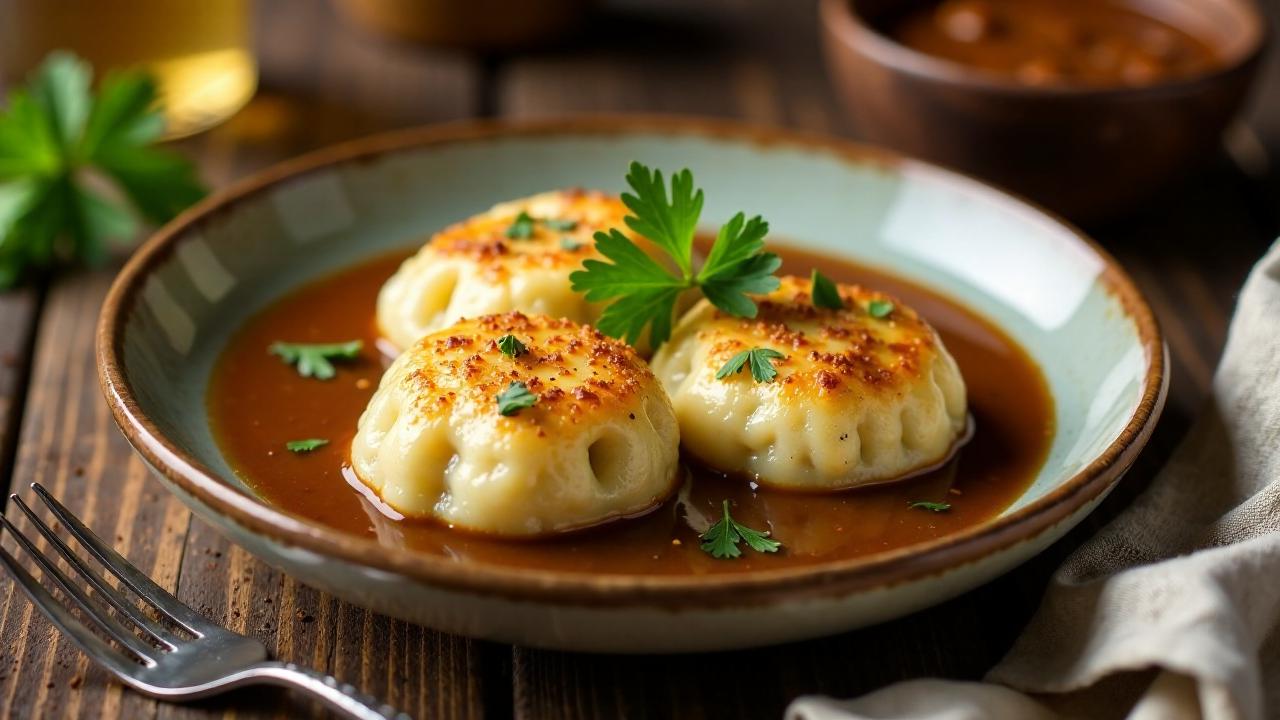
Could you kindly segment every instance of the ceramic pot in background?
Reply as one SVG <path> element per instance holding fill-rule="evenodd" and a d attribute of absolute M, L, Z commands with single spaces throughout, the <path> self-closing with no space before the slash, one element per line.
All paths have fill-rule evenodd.
<path fill-rule="evenodd" d="M 1081 222 L 1104 220 L 1136 206 L 1167 182 L 1189 171 L 1219 147 L 1223 132 L 1242 107 L 1267 39 L 1265 22 L 1251 0 L 1155 0 L 1143 4 L 1143 10 L 1163 18 L 1167 12 L 1179 25 L 1212 42 L 1224 56 L 1221 67 L 1209 74 L 1139 87 L 1032 86 L 918 52 L 892 40 L 875 29 L 891 13 L 901 13 L 902 3 L 894 0 L 821 0 L 820 14 L 827 62 L 838 95 L 866 139 L 985 178 Z"/>

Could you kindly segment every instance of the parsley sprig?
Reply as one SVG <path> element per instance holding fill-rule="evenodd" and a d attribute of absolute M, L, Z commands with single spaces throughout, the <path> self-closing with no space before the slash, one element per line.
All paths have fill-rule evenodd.
<path fill-rule="evenodd" d="M 735 521 L 730 514 L 728 499 L 723 501 L 723 517 L 701 535 L 701 549 L 716 558 L 729 559 L 740 557 L 742 552 L 738 546 L 740 542 L 744 542 L 754 551 L 764 553 L 775 553 L 782 547 L 781 543 L 770 538 L 768 533 L 755 530 Z"/>
<path fill-rule="evenodd" d="M 299 375 L 324 380 L 332 379 L 337 372 L 331 360 L 350 360 L 358 357 L 363 344 L 359 339 L 347 342 L 327 344 L 311 344 L 276 342 L 269 346 L 268 351 L 279 357 L 286 363 L 295 366 Z"/>
<path fill-rule="evenodd" d="M 588 302 L 611 301 L 596 324 L 602 332 L 634 344 L 649 326 L 651 345 L 656 346 L 670 338 L 676 300 L 684 291 L 696 287 L 718 309 L 733 316 L 754 318 L 758 309 L 749 294 L 766 293 L 778 287 L 779 281 L 774 275 L 782 262 L 776 255 L 762 251 L 769 224 L 759 216 L 748 219 L 740 212 L 722 226 L 703 265 L 695 272 L 693 265 L 693 243 L 704 200 L 702 189 L 695 189 L 691 172 L 686 169 L 672 175 L 670 199 L 662 173 L 634 161 L 625 179 L 633 192 L 621 195 L 630 212 L 623 220 L 632 231 L 650 240 L 669 256 L 678 270 L 674 273 L 643 251 L 618 228 L 594 234 L 595 247 L 609 262 L 589 258 L 570 278 L 573 291 L 584 292 Z"/>
<path fill-rule="evenodd" d="M 755 347 L 737 354 L 732 357 L 716 372 L 715 379 L 720 380 L 741 372 L 744 368 L 749 366 L 752 378 L 758 383 L 765 383 L 773 381 L 778 374 L 771 361 L 785 358 L 784 354 L 774 349 Z"/>
<path fill-rule="evenodd" d="M 29 270 L 77 260 L 95 264 L 105 259 L 107 242 L 130 242 L 139 230 L 139 219 L 162 224 L 205 194 L 189 162 L 175 153 L 150 146 L 163 133 L 163 118 L 156 106 L 156 85 L 148 75 L 137 72 L 116 72 L 105 76 L 95 97 L 90 90 L 92 75 L 89 65 L 70 53 L 52 53 L 31 76 L 26 86 L 10 92 L 0 120 L 0 289 L 17 283 Z M 105 196 L 98 188 L 114 184 L 114 194 Z"/>

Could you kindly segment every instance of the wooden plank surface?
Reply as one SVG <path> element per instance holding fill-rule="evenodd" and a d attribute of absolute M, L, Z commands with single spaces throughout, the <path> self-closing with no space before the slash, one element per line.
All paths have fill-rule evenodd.
<path fill-rule="evenodd" d="M 1277 229 L 1274 177 L 1252 178 L 1224 159 L 1120 223 L 1091 229 L 1124 262 L 1153 303 L 1170 343 L 1174 374 L 1169 409 L 1134 473 L 1086 524 L 1022 569 L 939 607 L 878 627 L 812 642 L 713 656 L 608 657 L 512 648 L 447 636 L 348 606 L 270 569 L 189 516 L 148 474 L 116 431 L 98 393 L 90 343 L 97 309 L 114 269 L 64 274 L 47 288 L 0 296 L 0 448 L 16 448 L 12 455 L 0 454 L 0 475 L 19 491 L 33 480 L 43 481 L 150 574 L 214 620 L 263 640 L 275 655 L 334 673 L 420 717 L 592 718 L 597 717 L 777 717 L 787 701 L 802 693 L 856 694 L 904 677 L 935 675 L 975 679 L 1001 655 L 1031 612 L 1049 574 L 1063 556 L 1133 498 L 1180 437 L 1207 389 L 1239 283 Z M 218 186 L 266 164 L 322 145 L 384 129 L 482 114 L 529 118 L 583 111 L 653 111 L 728 116 L 844 135 L 849 129 L 831 99 L 817 47 L 812 3 L 762 3 L 746 0 L 611 2 L 596 31 L 563 46 L 522 56 L 484 60 L 375 41 L 336 23 L 327 3 L 275 0 L 257 5 L 263 88 L 251 106 L 222 128 L 183 145 L 199 159 L 206 178 Z M 61 639 L 4 577 L 0 587 L 0 717 L 321 717 L 320 710 L 273 691 L 250 691 L 190 706 L 159 705 L 120 688 Z M 1280 148 L 1280 101 L 1261 98 L 1250 116 L 1253 139 Z"/>
<path fill-rule="evenodd" d="M 29 290 L 0 297 L 0 442 L 22 398 L 13 399 L 29 359 L 33 370 L 10 487 L 18 492 L 37 479 L 156 580 L 216 622 L 263 640 L 273 655 L 332 673 L 422 718 L 475 718 L 485 714 L 487 694 L 495 698 L 499 717 L 510 685 L 504 668 L 509 651 L 381 617 L 304 587 L 256 560 L 196 520 L 151 477 L 115 427 L 98 389 L 92 346 L 98 308 L 117 266 L 100 271 L 68 273 L 53 283 L 44 302 L 33 356 L 23 347 L 39 293 Z M 274 1 L 260 4 L 259 36 L 264 88 L 250 106 L 222 127 L 182 145 L 199 160 L 204 178 L 215 187 L 270 163 L 328 144 L 387 129 L 472 115 L 478 101 L 476 63 L 460 56 L 430 54 L 403 47 L 386 47 L 336 23 L 327 3 Z M 95 718 L 328 717 L 318 706 L 301 704 L 281 691 L 255 689 L 190 706 L 160 704 L 121 688 L 52 629 L 5 576 L 0 584 L 0 717 Z"/>

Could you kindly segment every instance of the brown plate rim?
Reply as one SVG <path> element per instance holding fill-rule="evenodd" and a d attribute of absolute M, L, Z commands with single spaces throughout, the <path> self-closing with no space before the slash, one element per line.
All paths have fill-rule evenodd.
<path fill-rule="evenodd" d="M 1050 213 L 980 181 L 887 151 L 835 138 L 720 119 L 656 115 L 594 116 L 533 120 L 474 120 L 396 131 L 328 147 L 263 170 L 201 201 L 159 230 L 139 248 L 117 276 L 102 306 L 96 339 L 100 385 L 115 420 L 134 449 L 170 483 L 229 522 L 277 544 L 303 549 L 354 565 L 400 575 L 441 589 L 520 600 L 591 606 L 657 605 L 674 609 L 756 605 L 789 599 L 850 594 L 927 578 L 982 559 L 1039 535 L 1103 495 L 1130 465 L 1151 434 L 1167 393 L 1166 351 L 1156 319 L 1145 300 L 1116 260 L 1080 231 Z M 1098 280 L 1135 323 L 1146 358 L 1141 400 L 1122 432 L 1093 462 L 1042 498 L 1014 512 L 939 539 L 860 558 L 807 567 L 767 570 L 741 575 L 682 576 L 592 575 L 459 562 L 419 553 L 392 550 L 374 540 L 339 533 L 274 508 L 218 479 L 218 475 L 166 437 L 138 404 L 133 387 L 123 372 L 124 328 L 148 277 L 190 230 L 280 183 L 342 164 L 374 160 L 390 153 L 462 142 L 484 142 L 502 138 L 568 135 L 625 135 L 641 133 L 704 137 L 763 146 L 783 145 L 828 153 L 843 159 L 889 167 L 909 164 L 927 169 L 943 181 L 965 185 L 1027 207 L 1068 230 L 1072 241 L 1104 262 Z"/>

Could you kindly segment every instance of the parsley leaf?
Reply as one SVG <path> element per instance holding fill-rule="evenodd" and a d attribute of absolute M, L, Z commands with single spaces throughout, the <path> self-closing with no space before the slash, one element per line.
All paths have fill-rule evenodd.
<path fill-rule="evenodd" d="M 534 230 L 534 220 L 527 212 L 521 211 L 509 227 L 507 228 L 505 233 L 508 238 L 515 239 L 527 239 L 531 238 Z"/>
<path fill-rule="evenodd" d="M 527 351 L 527 347 L 512 334 L 507 334 L 498 339 L 497 344 L 498 348 L 503 354 L 513 358 L 517 357 Z"/>
<path fill-rule="evenodd" d="M 723 517 L 699 537 L 703 541 L 700 548 L 717 559 L 733 559 L 741 556 L 741 549 L 737 546 L 744 540 L 753 551 L 764 553 L 774 553 L 782 547 L 781 543 L 770 538 L 768 533 L 755 530 L 737 522 L 731 517 L 728 500 L 723 500 Z"/>
<path fill-rule="evenodd" d="M 760 348 L 756 347 L 736 354 L 717 371 L 715 378 L 719 380 L 741 372 L 745 367 L 749 366 L 754 380 L 758 383 L 765 383 L 770 382 L 776 378 L 777 372 L 770 361 L 777 359 L 784 359 L 785 355 L 780 352 L 770 348 Z"/>
<path fill-rule="evenodd" d="M 550 230 L 562 232 L 567 232 L 576 229 L 578 222 L 570 219 L 534 218 L 525 211 L 521 211 L 507 228 L 505 233 L 508 238 L 524 240 L 533 237 L 536 223 L 541 223 Z M 562 238 L 562 247 L 564 242 Z"/>
<path fill-rule="evenodd" d="M 952 504 L 944 502 L 920 501 L 909 502 L 909 507 L 913 509 L 919 509 L 937 513 L 941 513 L 950 510 Z"/>
<path fill-rule="evenodd" d="M 538 396 L 530 392 L 526 384 L 519 381 L 512 381 L 509 386 L 495 397 L 500 415 L 507 416 L 516 415 L 520 410 L 531 407 L 537 402 Z"/>
<path fill-rule="evenodd" d="M 877 299 L 871 301 L 868 305 L 868 312 L 873 318 L 882 319 L 886 317 L 892 313 L 895 306 L 891 301 Z"/>
<path fill-rule="evenodd" d="M 834 283 L 815 268 L 811 275 L 811 297 L 813 305 L 818 308 L 837 310 L 842 310 L 845 306 L 837 288 Z"/>
<path fill-rule="evenodd" d="M 672 175 L 670 198 L 661 172 L 633 161 L 625 180 L 634 192 L 621 195 L 630 212 L 623 221 L 634 232 L 653 242 L 671 258 L 679 273 L 674 273 L 640 249 L 618 228 L 594 234 L 595 248 L 606 260 L 590 259 L 583 262 L 583 269 L 570 274 L 573 291 L 585 293 L 587 301 L 613 300 L 596 325 L 603 332 L 634 344 L 649 326 L 651 344 L 655 347 L 670 338 L 675 302 L 686 289 L 698 288 L 713 305 L 725 313 L 740 317 L 755 317 L 758 308 L 749 295 L 770 292 L 780 284 L 774 274 L 782 263 L 776 255 L 762 251 L 769 224 L 758 216 L 748 219 L 740 212 L 722 226 L 703 266 L 695 273 L 693 267 L 693 243 L 704 200 L 703 191 L 694 188 L 692 173 L 686 169 Z"/>
<path fill-rule="evenodd" d="M 31 76 L 25 87 L 14 89 L 8 96 L 6 109 L 0 116 L 0 288 L 12 286 L 30 270 L 76 260 L 95 264 L 105 259 L 108 242 L 132 240 L 139 230 L 139 218 L 156 223 L 165 222 L 205 194 L 189 162 L 174 153 L 149 146 L 164 132 L 163 116 L 156 106 L 156 87 L 150 76 L 136 72 L 110 73 L 102 80 L 96 98 L 90 92 L 92 74 L 88 64 L 67 52 L 52 53 Z M 103 195 L 82 180 L 90 173 L 113 182 L 124 197 L 119 201 Z"/>
<path fill-rule="evenodd" d="M 297 440 L 285 442 L 287 450 L 296 454 L 306 454 L 329 444 L 330 440 L 317 438 L 311 438 L 309 439 Z"/>
<path fill-rule="evenodd" d="M 268 351 L 282 359 L 285 363 L 296 366 L 297 373 L 303 377 L 312 377 L 322 380 L 328 380 L 335 376 L 336 371 L 330 360 L 349 360 L 358 357 L 363 344 L 359 339 L 343 343 L 321 344 L 310 344 L 275 342 L 269 346 Z"/>

